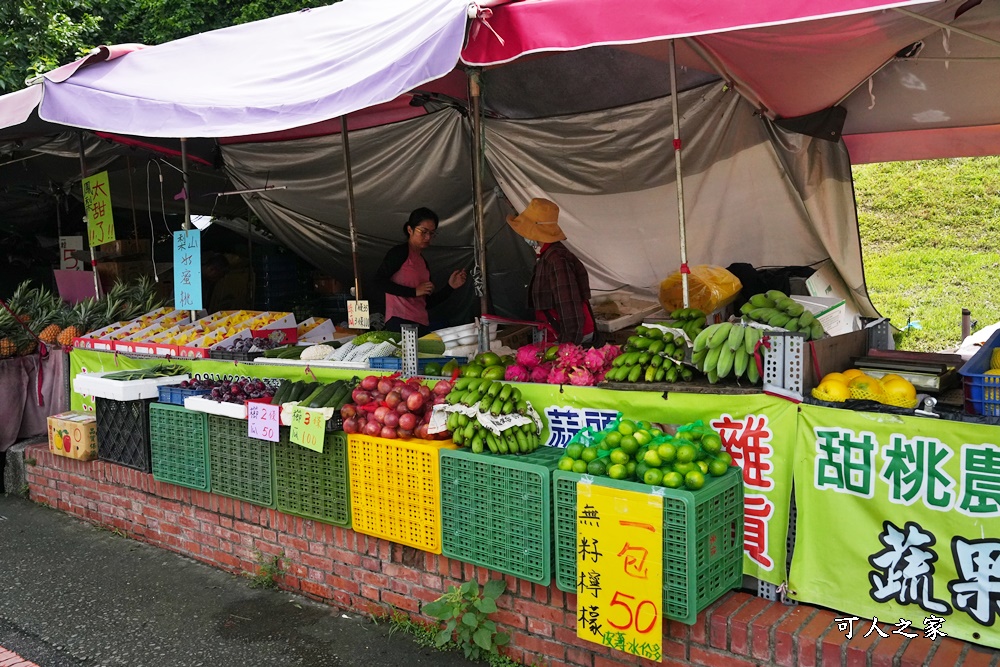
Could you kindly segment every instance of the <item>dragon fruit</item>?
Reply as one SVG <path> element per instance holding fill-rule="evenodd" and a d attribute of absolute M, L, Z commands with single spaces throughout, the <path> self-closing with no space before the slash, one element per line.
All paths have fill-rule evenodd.
<path fill-rule="evenodd" d="M 584 357 L 583 364 L 588 371 L 596 372 L 602 369 L 606 362 L 606 358 L 601 349 L 591 348 L 585 352 Z"/>
<path fill-rule="evenodd" d="M 584 353 L 582 348 L 574 344 L 567 343 L 559 346 L 558 351 L 558 364 L 565 369 L 573 368 L 582 365 L 584 360 Z"/>
<path fill-rule="evenodd" d="M 599 349 L 605 357 L 605 365 L 610 365 L 611 362 L 621 354 L 621 348 L 616 345 L 608 344 Z"/>
<path fill-rule="evenodd" d="M 548 376 L 553 364 L 546 363 L 537 366 L 530 371 L 530 382 L 545 383 L 548 381 Z"/>
<path fill-rule="evenodd" d="M 578 386 L 592 386 L 594 383 L 594 377 L 588 369 L 583 367 L 578 367 L 569 372 L 569 381 L 571 385 Z"/>
<path fill-rule="evenodd" d="M 538 366 L 542 357 L 543 353 L 541 348 L 534 344 L 530 344 L 521 347 L 517 350 L 515 360 L 517 364 L 529 370 Z"/>
<path fill-rule="evenodd" d="M 564 367 L 556 366 L 549 371 L 546 381 L 550 384 L 567 384 L 569 381 L 569 376 L 568 372 Z"/>
<path fill-rule="evenodd" d="M 530 373 L 528 369 L 519 364 L 513 364 L 506 367 L 505 376 L 505 381 L 520 382 L 525 382 L 529 381 Z"/>
<path fill-rule="evenodd" d="M 594 383 L 595 385 L 605 381 L 606 371 L 602 370 L 594 375 Z"/>

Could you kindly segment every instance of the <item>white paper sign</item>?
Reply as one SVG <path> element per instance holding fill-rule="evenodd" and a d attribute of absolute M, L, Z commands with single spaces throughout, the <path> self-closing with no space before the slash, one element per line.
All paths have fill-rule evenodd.
<path fill-rule="evenodd" d="M 274 442 L 279 442 L 279 406 L 252 401 L 247 403 L 248 425 L 248 437 Z"/>
<path fill-rule="evenodd" d="M 366 299 L 361 301 L 347 301 L 348 319 L 348 327 L 352 329 L 370 329 L 370 322 L 369 303 Z"/>
<path fill-rule="evenodd" d="M 60 258 L 60 269 L 67 270 L 84 271 L 84 263 L 72 256 L 74 252 L 83 249 L 83 236 L 59 236 Z"/>

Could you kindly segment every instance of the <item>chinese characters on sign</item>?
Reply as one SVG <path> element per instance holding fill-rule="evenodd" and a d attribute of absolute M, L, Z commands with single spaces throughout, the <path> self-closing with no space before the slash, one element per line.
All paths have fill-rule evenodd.
<path fill-rule="evenodd" d="M 82 236 L 59 236 L 60 258 L 60 269 L 65 270 L 84 271 L 84 264 L 73 256 L 74 252 L 83 249 L 83 240 Z"/>
<path fill-rule="evenodd" d="M 552 447 L 565 447 L 576 434 L 584 428 L 591 427 L 596 431 L 601 431 L 617 418 L 620 413 L 616 410 L 581 409 L 581 408 L 549 406 L 545 408 L 544 412 L 548 425 L 549 436 L 544 445 Z"/>
<path fill-rule="evenodd" d="M 925 618 L 923 628 L 924 638 L 934 641 L 940 637 L 949 636 L 941 629 L 946 619 L 931 615 Z M 919 628 L 911 628 L 913 622 L 901 617 L 898 622 L 892 625 L 895 629 L 890 632 L 911 639 L 918 637 Z M 851 640 L 855 634 L 855 623 L 862 620 L 856 616 L 834 619 L 840 632 L 844 633 L 847 640 Z M 889 634 L 879 626 L 879 617 L 873 617 L 870 625 L 863 636 L 865 639 L 874 634 L 887 639 Z M 867 625 L 867 619 L 863 622 Z M 859 625 L 858 629 L 864 626 Z"/>
<path fill-rule="evenodd" d="M 324 447 L 326 418 L 322 411 L 298 407 L 294 407 L 292 415 L 290 438 L 291 442 L 300 445 L 317 452 L 322 452 Z"/>
<path fill-rule="evenodd" d="M 347 301 L 348 321 L 348 327 L 352 329 L 370 329 L 370 321 L 369 302 L 366 300 L 358 301 Z"/>
<path fill-rule="evenodd" d="M 252 401 L 247 403 L 248 425 L 248 437 L 275 442 L 279 442 L 279 406 Z"/>
<path fill-rule="evenodd" d="M 580 482 L 577 486 L 577 550 L 578 637 L 655 661 L 662 660 L 663 544 L 663 497 Z"/>
<path fill-rule="evenodd" d="M 711 421 L 711 426 L 719 433 L 724 447 L 742 471 L 745 489 L 744 516 L 744 554 L 762 568 L 769 571 L 774 568 L 774 562 L 768 551 L 769 522 L 775 511 L 774 502 L 762 493 L 774 489 L 772 457 L 774 453 L 772 444 L 773 435 L 766 415 L 748 415 L 742 420 L 735 419 L 727 414 L 722 414 L 719 419 Z"/>
<path fill-rule="evenodd" d="M 112 214 L 112 210 L 107 170 L 83 179 L 83 195 L 87 221 L 89 246 L 92 247 L 111 242 L 116 240 Z"/>
<path fill-rule="evenodd" d="M 174 232 L 174 291 L 175 307 L 180 310 L 200 310 L 203 306 L 201 267 L 201 254 L 200 231 L 195 229 Z"/>

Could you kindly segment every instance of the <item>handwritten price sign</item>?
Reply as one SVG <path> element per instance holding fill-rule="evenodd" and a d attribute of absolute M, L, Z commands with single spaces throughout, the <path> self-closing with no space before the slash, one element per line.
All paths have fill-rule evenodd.
<path fill-rule="evenodd" d="M 108 174 L 107 170 L 94 175 L 84 178 L 82 183 L 85 209 L 87 220 L 89 247 L 93 247 L 115 241 L 116 239 L 113 219 Z"/>
<path fill-rule="evenodd" d="M 577 483 L 577 549 L 578 637 L 655 661 L 662 661 L 663 537 L 663 498 L 651 494 L 615 489 L 581 481 Z"/>
<path fill-rule="evenodd" d="M 348 321 L 348 327 L 352 329 L 370 329 L 370 320 L 369 303 L 366 299 L 359 301 L 347 301 Z"/>
<path fill-rule="evenodd" d="M 298 407 L 293 408 L 290 438 L 291 442 L 321 453 L 324 447 L 325 431 L 325 416 L 321 411 Z"/>
<path fill-rule="evenodd" d="M 248 437 L 274 442 L 279 442 L 279 406 L 254 402 L 247 403 L 248 411 Z"/>

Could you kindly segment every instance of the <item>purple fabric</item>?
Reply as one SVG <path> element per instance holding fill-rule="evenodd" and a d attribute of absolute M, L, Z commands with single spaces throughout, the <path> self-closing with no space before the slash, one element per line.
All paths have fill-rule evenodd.
<path fill-rule="evenodd" d="M 64 372 L 68 361 L 68 355 L 60 350 L 50 351 L 49 356 L 40 362 L 38 354 L 25 357 L 17 357 L 0 361 L 0 403 L 4 411 L 4 418 L 0 420 L 0 452 L 5 451 L 18 440 L 45 434 L 47 429 L 47 416 L 69 410 L 69 398 L 66 393 Z M 42 367 L 42 395 L 43 405 L 38 404 L 37 384 L 39 363 Z"/>
<path fill-rule="evenodd" d="M 330 119 L 391 100 L 406 91 L 447 74 L 456 66 L 466 33 L 467 0 L 345 0 L 339 3 L 200 34 L 136 51 L 116 59 L 86 66 L 60 84 L 46 79 L 39 114 L 44 120 L 93 130 L 150 137 L 223 137 L 277 131 Z"/>

